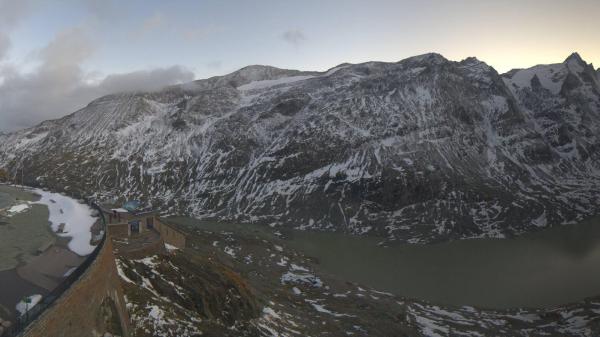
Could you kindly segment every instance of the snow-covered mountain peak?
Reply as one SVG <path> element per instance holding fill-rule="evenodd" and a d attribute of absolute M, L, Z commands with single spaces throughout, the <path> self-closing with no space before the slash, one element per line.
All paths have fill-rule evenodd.
<path fill-rule="evenodd" d="M 514 92 L 522 89 L 535 90 L 543 89 L 547 90 L 554 95 L 577 88 L 584 87 L 582 90 L 599 90 L 595 72 L 592 66 L 584 61 L 578 53 L 573 53 L 562 63 L 543 65 L 539 65 L 529 68 L 512 70 L 502 75 L 509 88 Z"/>
<path fill-rule="evenodd" d="M 432 64 L 440 64 L 445 63 L 450 61 L 439 53 L 435 53 L 431 52 L 433 53 L 428 53 L 411 57 L 408 58 L 400 61 L 401 62 L 424 62 Z"/>
<path fill-rule="evenodd" d="M 284 75 L 297 72 L 298 71 L 292 70 L 288 70 L 270 66 L 260 65 L 251 65 L 240 69 L 232 73 L 224 76 L 229 77 L 239 77 L 251 81 L 270 80 L 275 79 Z"/>
<path fill-rule="evenodd" d="M 302 72 L 297 70 L 280 69 L 275 67 L 259 65 L 253 65 L 245 67 L 230 74 L 224 76 L 224 78 L 234 86 L 237 87 L 253 82 L 260 81 L 276 80 L 287 77 L 306 75 Z"/>
<path fill-rule="evenodd" d="M 482 61 L 475 57 L 471 56 L 470 56 L 461 61 L 460 63 L 465 64 L 484 64 L 488 65 L 486 63 Z"/>
<path fill-rule="evenodd" d="M 574 52 L 565 59 L 564 63 L 569 64 L 577 64 L 581 66 L 586 66 L 587 64 L 582 58 L 579 53 L 575 52 Z"/>
<path fill-rule="evenodd" d="M 497 73 L 494 68 L 483 62 L 474 57 L 468 57 L 458 63 L 460 68 L 469 71 L 469 77 L 491 84 L 494 80 L 499 78 Z"/>

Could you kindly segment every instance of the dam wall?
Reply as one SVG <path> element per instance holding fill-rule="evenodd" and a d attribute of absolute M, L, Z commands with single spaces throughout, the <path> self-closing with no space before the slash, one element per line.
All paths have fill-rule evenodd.
<path fill-rule="evenodd" d="M 9 334 L 9 336 L 30 337 L 80 337 L 84 336 L 101 337 L 107 333 L 117 336 L 129 336 L 131 322 L 128 315 L 116 263 L 112 237 L 116 238 L 129 236 L 129 231 L 121 228 L 123 224 L 108 224 L 103 239 L 94 252 L 86 258 L 85 262 L 77 268 L 77 271 L 64 282 L 53 293 L 46 296 L 41 303 L 32 308 L 30 317 L 25 317 L 26 324 L 20 328 L 18 333 Z M 178 228 L 160 220 L 160 217 L 153 217 L 153 227 L 158 239 L 134 253 L 145 253 L 149 250 L 153 252 L 164 250 L 164 243 L 184 250 L 186 243 L 186 234 Z"/>
<path fill-rule="evenodd" d="M 52 305 L 42 312 L 38 318 L 30 324 L 20 336 L 27 337 L 62 337 L 103 336 L 106 332 L 121 336 L 129 336 L 129 329 L 130 325 L 113 251 L 111 240 L 105 240 L 96 257 L 79 279 L 70 286 Z"/>
<path fill-rule="evenodd" d="M 107 233 L 106 220 L 98 205 L 89 200 L 88 205 L 96 210 L 99 217 L 98 223 L 93 226 L 100 226 L 100 239 L 91 254 L 85 256 L 85 260 L 68 274 L 51 292 L 42 297 L 41 301 L 30 308 L 26 313 L 19 317 L 0 333 L 0 337 L 76 337 L 117 336 L 126 337 L 130 336 L 130 322 L 118 272 L 112 242 Z"/>

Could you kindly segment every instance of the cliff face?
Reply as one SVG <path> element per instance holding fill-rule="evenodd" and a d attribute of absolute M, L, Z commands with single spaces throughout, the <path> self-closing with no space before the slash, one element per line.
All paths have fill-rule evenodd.
<path fill-rule="evenodd" d="M 560 64 L 538 66 L 501 75 L 475 58 L 453 63 L 436 54 L 428 54 L 393 63 L 371 63 L 338 66 L 325 73 L 301 72 L 262 66 L 248 67 L 231 74 L 152 92 L 104 96 L 65 118 L 43 123 L 34 128 L 0 136 L 0 165 L 14 172 L 23 167 L 28 181 L 106 198 L 137 198 L 149 204 L 163 205 L 168 212 L 307 228 L 335 230 L 358 234 L 373 233 L 404 241 L 419 242 L 483 236 L 499 237 L 553 224 L 569 223 L 598 212 L 600 86 L 596 71 L 575 54 Z"/>

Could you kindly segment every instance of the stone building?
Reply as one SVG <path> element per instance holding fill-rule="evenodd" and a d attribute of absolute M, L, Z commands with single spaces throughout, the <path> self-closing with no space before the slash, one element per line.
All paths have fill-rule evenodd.
<path fill-rule="evenodd" d="M 161 241 L 167 244 L 181 249 L 185 248 L 186 242 L 186 234 L 180 229 L 167 223 L 159 217 L 159 212 L 155 210 L 149 210 L 137 211 L 131 207 L 126 207 L 127 203 L 121 208 L 102 209 L 108 222 L 108 234 L 113 238 L 131 238 L 142 235 L 154 233 L 158 235 Z"/>

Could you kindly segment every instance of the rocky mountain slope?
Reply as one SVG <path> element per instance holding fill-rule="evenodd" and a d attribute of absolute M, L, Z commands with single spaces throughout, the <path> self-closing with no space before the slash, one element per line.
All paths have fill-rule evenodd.
<path fill-rule="evenodd" d="M 357 65 L 344 64 L 323 73 L 285 70 L 264 66 L 250 66 L 228 75 L 171 87 L 157 92 L 127 93 L 102 97 L 69 116 L 0 137 L 0 165 L 14 174 L 23 171 L 25 181 L 103 198 L 138 199 L 171 213 L 317 229 L 337 230 L 357 234 L 371 233 L 402 241 L 423 242 L 472 237 L 501 237 L 551 225 L 567 224 L 597 213 L 600 181 L 599 143 L 600 113 L 600 82 L 597 71 L 574 53 L 562 63 L 512 71 L 502 75 L 474 57 L 456 63 L 436 54 L 427 54 L 392 63 L 371 62 Z"/>

